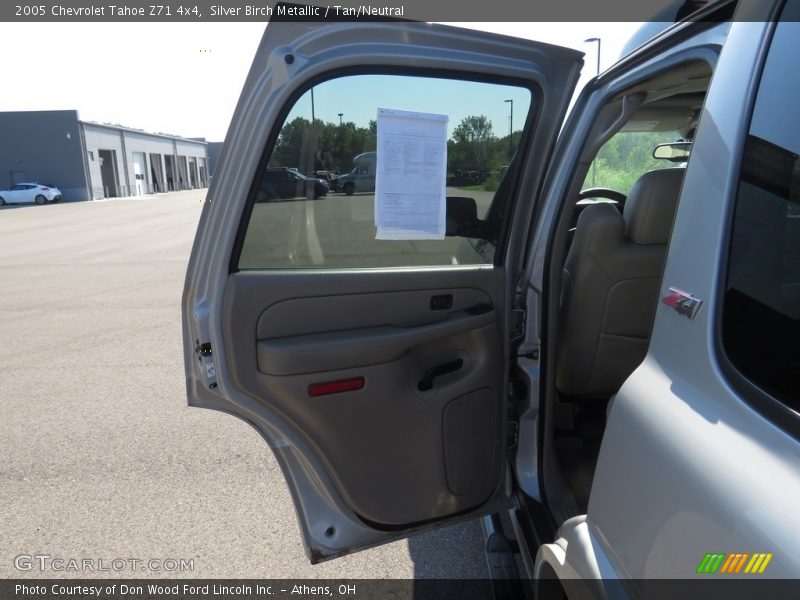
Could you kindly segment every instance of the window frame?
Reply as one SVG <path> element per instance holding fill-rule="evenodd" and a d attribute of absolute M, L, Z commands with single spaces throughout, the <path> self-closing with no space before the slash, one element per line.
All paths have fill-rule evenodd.
<path fill-rule="evenodd" d="M 737 169 L 731 173 L 731 180 L 736 182 L 734 195 L 727 202 L 725 218 L 725 229 L 722 240 L 722 249 L 717 270 L 718 275 L 716 287 L 714 291 L 715 311 L 711 317 L 712 334 L 711 347 L 712 355 L 719 367 L 726 383 L 731 386 L 736 395 L 760 415 L 764 417 L 784 432 L 800 441 L 800 414 L 751 380 L 739 370 L 728 355 L 723 339 L 723 319 L 736 217 L 736 210 L 742 178 L 742 165 L 744 161 L 748 138 L 752 129 L 752 123 L 758 96 L 762 88 L 762 80 L 765 67 L 769 58 L 776 32 L 782 22 L 780 18 L 789 0 L 776 7 L 771 19 L 771 29 L 759 59 L 757 70 L 753 75 L 754 86 L 746 108 L 747 128 L 742 132 L 738 150 L 739 158 Z"/>
<path fill-rule="evenodd" d="M 544 95 L 542 88 L 532 81 L 487 75 L 482 77 L 474 73 L 441 69 L 377 66 L 364 66 L 344 69 L 335 69 L 304 81 L 295 87 L 286 103 L 282 108 L 264 147 L 261 151 L 257 173 L 263 172 L 267 167 L 280 133 L 290 112 L 302 96 L 312 88 L 325 82 L 350 76 L 367 75 L 388 75 L 452 80 L 508 86 L 515 86 L 528 90 L 531 97 L 530 104 L 522 129 L 521 138 L 504 179 L 507 187 L 513 190 L 519 189 L 524 158 L 529 153 L 532 140 L 532 133 L 541 118 Z M 464 265 L 428 265 L 423 268 L 439 269 L 476 268 L 496 268 L 502 265 L 505 258 L 512 222 L 511 216 L 515 210 L 519 199 L 518 195 L 511 195 L 499 229 L 498 240 L 493 263 Z M 249 224 L 252 216 L 259 179 L 255 177 L 250 184 L 246 204 L 243 210 L 230 256 L 228 274 L 241 272 L 239 265 Z M 350 267 L 312 268 L 262 267 L 243 269 L 248 272 L 301 272 L 311 271 L 331 273 L 359 270 L 375 270 L 420 269 L 412 265 L 398 265 L 389 267 Z M 495 193 L 501 193 L 502 185 Z"/>

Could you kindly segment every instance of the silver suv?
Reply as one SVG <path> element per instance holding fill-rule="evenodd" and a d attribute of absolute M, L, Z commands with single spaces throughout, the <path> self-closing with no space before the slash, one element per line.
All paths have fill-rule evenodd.
<path fill-rule="evenodd" d="M 182 302 L 188 404 L 228 412 L 255 426 L 275 453 L 292 492 L 308 556 L 315 563 L 450 523 L 481 517 L 489 535 L 515 538 L 528 576 L 538 586 L 556 581 L 568 595 L 605 596 L 613 579 L 631 580 L 625 591 L 640 596 L 650 578 L 800 578 L 800 326 L 800 74 L 799 0 L 713 4 L 694 19 L 676 24 L 588 83 L 561 127 L 583 61 L 580 52 L 535 42 L 414 22 L 279 23 L 268 27 L 243 91 L 197 232 Z M 370 108 L 354 120 L 364 151 L 377 148 L 377 192 L 324 202 L 257 203 L 252 191 L 266 164 L 335 152 L 318 138 L 293 152 L 280 145 L 283 114 L 303 115 L 313 85 L 335 110 L 354 97 Z M 501 178 L 483 185 L 446 187 L 446 172 L 509 164 Z M 652 160 L 653 147 L 668 142 L 692 143 L 688 162 L 666 167 Z M 413 127 L 382 120 L 387 109 L 417 113 Z M 505 127 L 509 100 L 514 100 L 513 136 L 494 134 Z M 496 516 L 506 511 L 512 519 L 504 532 Z M 391 188 L 394 175 L 403 176 L 408 188 Z"/>

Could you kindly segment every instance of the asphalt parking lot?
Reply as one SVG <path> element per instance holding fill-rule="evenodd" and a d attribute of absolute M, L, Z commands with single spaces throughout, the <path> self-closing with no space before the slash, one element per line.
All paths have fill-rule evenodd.
<path fill-rule="evenodd" d="M 454 526 L 315 566 L 309 565 L 301 545 L 294 509 L 277 463 L 255 430 L 227 415 L 186 407 L 181 343 L 180 300 L 185 269 L 205 190 L 134 199 L 0 208 L 0 332 L 4 347 L 0 381 L 0 512 L 0 577 L 124 577 L 413 578 L 455 578 L 487 576 L 477 522 Z M 35 560 L 29 570 L 19 571 L 14 562 L 19 555 L 46 555 L 54 558 L 105 561 L 134 558 L 142 561 L 192 560 L 192 572 L 139 569 L 105 572 L 40 570 Z"/>

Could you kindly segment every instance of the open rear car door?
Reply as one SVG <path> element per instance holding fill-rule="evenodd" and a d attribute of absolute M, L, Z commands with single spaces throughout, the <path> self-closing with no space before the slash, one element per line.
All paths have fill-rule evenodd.
<path fill-rule="evenodd" d="M 541 179 L 582 64 L 582 54 L 573 50 L 513 38 L 415 22 L 283 22 L 269 23 L 244 87 L 203 210 L 190 259 L 182 302 L 184 351 L 189 405 L 229 412 L 254 426 L 274 451 L 291 490 L 310 561 L 316 562 L 419 532 L 445 522 L 472 518 L 508 507 L 510 482 L 507 466 L 507 404 L 514 289 Z M 403 168 L 410 196 L 432 176 L 446 185 L 446 237 L 396 229 L 378 235 L 375 225 L 375 193 L 343 194 L 314 182 L 313 171 L 329 169 L 338 151 L 349 159 L 360 151 L 377 150 L 378 195 L 384 171 Z M 447 152 L 424 139 L 432 129 L 408 129 L 398 138 L 383 137 L 378 109 L 399 109 L 415 123 L 447 122 Z M 267 167 L 295 169 L 308 176 L 294 198 L 271 198 L 262 184 Z M 413 212 L 427 201 L 417 196 L 382 205 L 382 210 L 398 209 L 399 218 L 436 219 L 436 211 Z M 503 136 L 512 108 L 511 135 Z M 504 157 L 505 164 L 491 163 L 490 155 Z"/>

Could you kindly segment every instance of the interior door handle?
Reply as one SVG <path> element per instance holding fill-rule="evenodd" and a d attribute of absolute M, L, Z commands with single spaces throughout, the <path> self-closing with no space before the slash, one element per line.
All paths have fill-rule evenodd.
<path fill-rule="evenodd" d="M 418 391 L 427 391 L 433 388 L 434 379 L 440 376 L 460 370 L 463 365 L 463 359 L 457 359 L 433 367 L 427 370 L 422 378 L 418 383 Z"/>

